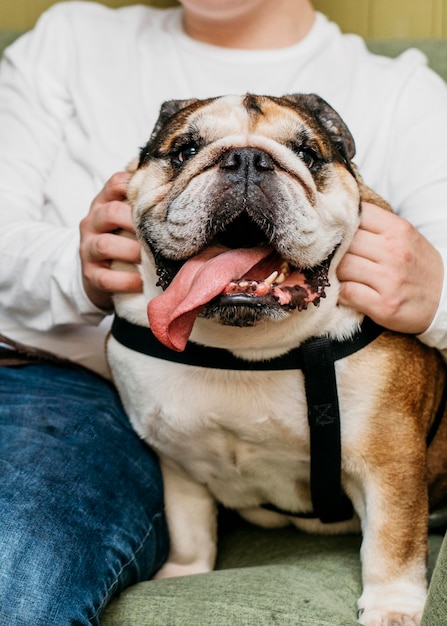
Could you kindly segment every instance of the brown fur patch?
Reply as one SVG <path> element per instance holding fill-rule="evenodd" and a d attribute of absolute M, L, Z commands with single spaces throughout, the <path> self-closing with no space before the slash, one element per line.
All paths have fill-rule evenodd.
<path fill-rule="evenodd" d="M 379 515 L 374 516 L 377 524 L 380 519 L 380 525 L 373 529 L 377 550 L 387 558 L 387 572 L 390 579 L 397 576 L 399 572 L 418 557 L 426 558 L 426 528 L 428 515 L 426 437 L 438 406 L 445 374 L 438 353 L 422 344 L 415 338 L 385 331 L 359 358 L 376 364 L 377 374 L 381 380 L 379 395 L 361 442 L 363 461 L 367 467 L 369 488 L 366 493 L 380 493 L 379 501 L 386 504 Z M 447 435 L 447 419 L 443 424 L 433 448 L 429 453 L 430 463 L 429 479 L 438 481 L 437 492 L 445 495 L 447 487 L 446 473 L 441 481 L 437 476 L 442 449 L 445 458 Z"/>

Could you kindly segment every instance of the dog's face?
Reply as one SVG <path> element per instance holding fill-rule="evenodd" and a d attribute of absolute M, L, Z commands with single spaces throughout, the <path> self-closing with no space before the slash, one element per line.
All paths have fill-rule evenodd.
<path fill-rule="evenodd" d="M 172 101 L 164 104 L 150 141 L 143 149 L 128 192 L 138 236 L 156 265 L 161 290 L 197 291 L 188 306 L 202 316 L 235 326 L 250 326 L 269 319 L 283 319 L 319 302 L 329 284 L 328 271 L 346 249 L 358 225 L 360 199 L 358 185 L 351 164 L 355 149 L 352 137 L 339 115 L 325 102 L 315 95 L 275 96 L 229 96 L 206 100 Z"/>

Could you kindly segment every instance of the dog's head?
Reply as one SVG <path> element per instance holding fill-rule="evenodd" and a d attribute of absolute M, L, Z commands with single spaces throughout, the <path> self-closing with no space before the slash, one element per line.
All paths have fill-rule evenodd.
<path fill-rule="evenodd" d="M 355 150 L 353 138 L 341 118 L 324 100 L 314 95 L 292 95 L 279 98 L 250 95 L 228 96 L 205 100 L 171 101 L 164 104 L 150 140 L 143 149 L 128 191 L 138 237 L 155 266 L 158 276 L 157 292 L 163 292 L 149 304 L 149 318 L 154 332 L 170 347 L 182 350 L 198 314 L 225 325 L 244 327 L 299 314 L 311 304 L 317 305 L 329 284 L 329 268 L 346 249 L 358 225 L 360 200 L 358 182 L 351 163 Z"/>

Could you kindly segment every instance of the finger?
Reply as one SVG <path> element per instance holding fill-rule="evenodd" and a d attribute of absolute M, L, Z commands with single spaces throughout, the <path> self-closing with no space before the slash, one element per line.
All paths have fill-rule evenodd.
<path fill-rule="evenodd" d="M 383 284 L 383 269 L 381 265 L 375 261 L 363 256 L 358 255 L 347 252 L 341 261 L 337 269 L 337 275 L 339 280 L 343 283 L 347 282 L 364 284 L 369 287 L 379 291 L 378 286 Z"/>
<path fill-rule="evenodd" d="M 382 264 L 388 267 L 403 268 L 409 271 L 410 264 L 414 264 L 416 260 L 416 250 L 421 238 L 420 233 L 407 221 L 382 209 L 373 206 L 373 211 L 387 215 L 383 221 L 375 219 L 370 220 L 370 216 L 361 224 L 352 241 L 349 249 L 350 253 Z"/>
<path fill-rule="evenodd" d="M 121 201 L 112 201 L 105 204 L 100 204 L 94 203 L 89 213 L 81 223 L 81 229 L 94 233 L 99 233 L 112 232 L 120 229 L 135 233 L 130 206 L 126 203 Z"/>
<path fill-rule="evenodd" d="M 380 294 L 368 285 L 354 281 L 344 281 L 340 286 L 339 299 L 339 303 L 345 305 L 349 306 L 363 313 L 373 308 L 380 298 Z"/>
<path fill-rule="evenodd" d="M 96 219 L 94 222 L 99 232 L 103 232 L 121 229 L 131 232 L 135 232 L 132 217 L 131 207 L 128 203 L 114 201 L 105 205 L 97 212 Z"/>
<path fill-rule="evenodd" d="M 106 267 L 95 266 L 89 277 L 90 284 L 101 293 L 129 293 L 142 291 L 142 279 L 138 272 L 117 271 Z"/>
<path fill-rule="evenodd" d="M 124 200 L 126 197 L 128 183 L 131 177 L 131 174 L 127 172 L 118 172 L 113 175 L 105 184 L 103 188 L 96 197 L 99 202 L 104 203 L 110 202 L 116 200 Z"/>
<path fill-rule="evenodd" d="M 141 259 L 141 245 L 137 240 L 111 233 L 104 233 L 90 238 L 88 246 L 87 255 L 88 261 L 94 263 L 113 260 L 126 262 L 136 264 L 140 263 Z"/>
<path fill-rule="evenodd" d="M 375 290 L 367 285 L 361 283 L 350 281 L 346 281 L 340 285 L 339 304 L 351 307 L 355 310 L 370 317 L 380 324 L 383 324 L 384 320 L 380 313 L 382 306 L 382 296 Z"/>
<path fill-rule="evenodd" d="M 399 220 L 399 217 L 389 211 L 370 203 L 364 202 L 362 205 L 362 209 L 360 219 L 360 228 L 368 232 L 379 234 L 385 232 L 391 227 L 395 220 Z"/>
<path fill-rule="evenodd" d="M 386 277 L 379 278 L 377 274 L 374 278 L 366 280 L 348 280 L 341 283 L 339 297 L 339 303 L 350 307 L 370 317 L 378 323 L 383 325 L 392 330 L 398 330 L 406 300 L 405 294 L 400 290 L 393 287 L 394 281 L 386 282 Z"/>
<path fill-rule="evenodd" d="M 360 228 L 355 234 L 347 252 L 349 254 L 365 258 L 375 262 L 379 262 L 382 256 L 382 248 L 380 244 L 380 237 L 379 235 Z"/>

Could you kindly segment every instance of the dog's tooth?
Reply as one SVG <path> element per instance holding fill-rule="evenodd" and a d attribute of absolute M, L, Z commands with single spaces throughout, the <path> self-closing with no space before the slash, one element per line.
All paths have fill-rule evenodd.
<path fill-rule="evenodd" d="M 275 281 L 278 275 L 278 271 L 274 271 L 270 276 L 266 278 L 263 282 L 267 283 L 268 285 L 272 285 Z"/>
<path fill-rule="evenodd" d="M 284 273 L 282 271 L 277 277 L 275 282 L 277 283 L 275 284 L 280 284 L 284 281 L 286 277 Z"/>
<path fill-rule="evenodd" d="M 227 285 L 227 286 L 225 291 L 228 293 L 233 293 L 237 291 L 238 289 L 238 285 L 236 282 L 232 281 Z"/>
<path fill-rule="evenodd" d="M 245 280 L 241 280 L 238 284 L 238 287 L 243 290 L 247 289 L 249 285 L 249 282 Z"/>
<path fill-rule="evenodd" d="M 284 276 L 287 276 L 289 273 L 290 275 L 290 266 L 288 262 L 286 261 L 284 261 L 281 265 L 280 270 L 280 274 L 284 274 Z"/>
<path fill-rule="evenodd" d="M 267 283 L 266 281 L 263 281 L 257 284 L 256 295 L 259 296 L 265 296 L 270 292 L 271 288 L 271 283 Z"/>

